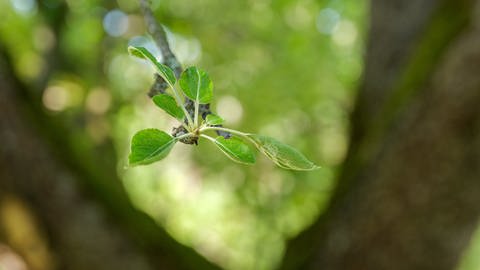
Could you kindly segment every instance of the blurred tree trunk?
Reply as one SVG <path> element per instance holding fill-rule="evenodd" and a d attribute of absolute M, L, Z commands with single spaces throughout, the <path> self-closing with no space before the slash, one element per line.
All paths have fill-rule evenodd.
<path fill-rule="evenodd" d="M 454 269 L 477 225 L 480 209 L 480 36 L 479 3 L 470 0 L 448 1 L 418 0 L 372 0 L 371 15 L 365 71 L 352 121 L 351 147 L 336 190 L 328 210 L 306 231 L 290 242 L 283 265 L 283 269 Z"/>
<path fill-rule="evenodd" d="M 352 143 L 339 183 L 328 210 L 315 224 L 289 244 L 283 267 L 289 269 L 453 269 L 477 224 L 480 207 L 480 28 L 478 4 L 472 0 L 394 0 L 390 1 L 372 0 L 370 31 L 364 77 L 353 116 Z M 214 267 L 191 250 L 175 242 L 147 216 L 134 209 L 114 173 L 101 173 L 93 177 L 61 154 L 62 143 L 40 131 L 45 121 L 42 111 L 26 101 L 24 88 L 14 75 L 7 57 L 2 53 L 0 57 L 0 179 L 1 200 L 7 193 L 14 194 L 26 203 L 35 216 L 61 269 L 209 269 Z"/>
<path fill-rule="evenodd" d="M 113 168 L 97 166 L 96 170 L 99 176 L 91 175 L 80 166 L 76 166 L 62 148 L 66 147 L 61 141 L 62 133 L 50 138 L 44 131 L 48 124 L 42 111 L 28 101 L 25 88 L 16 77 L 10 62 L 0 44 L 0 196 L 0 210 L 7 208 L 4 204 L 19 200 L 23 203 L 16 203 L 12 205 L 26 205 L 28 209 L 21 211 L 27 214 L 31 212 L 39 231 L 47 237 L 47 248 L 52 250 L 48 256 L 53 256 L 58 269 L 84 270 L 89 269 L 216 269 L 216 267 L 188 248 L 177 243 L 159 226 L 151 218 L 133 208 Z M 0 220 L 0 238 L 8 239 L 1 227 L 8 223 L 13 224 L 5 218 L 14 218 L 13 215 L 3 215 L 4 220 Z M 39 246 L 28 246 L 33 253 Z M 15 209 L 26 209 L 22 206 Z"/>

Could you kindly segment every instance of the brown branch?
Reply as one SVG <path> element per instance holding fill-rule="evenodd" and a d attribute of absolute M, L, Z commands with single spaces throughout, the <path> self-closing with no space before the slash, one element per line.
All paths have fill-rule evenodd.
<path fill-rule="evenodd" d="M 149 32 L 163 56 L 164 64 L 174 70 L 175 75 L 178 79 L 182 73 L 182 69 L 181 65 L 171 50 L 168 42 L 166 33 L 164 29 L 157 21 L 152 11 L 148 0 L 140 0 L 140 6 L 143 13 L 148 32 Z M 148 95 L 152 97 L 155 95 L 164 93 L 168 85 L 158 74 L 155 74 L 155 81 L 150 90 Z M 194 102 L 186 96 L 184 106 L 192 118 L 194 117 L 195 109 Z M 199 114 L 204 120 L 207 115 L 212 113 L 210 109 L 210 104 L 200 104 L 199 109 Z M 187 133 L 187 131 L 182 125 L 173 129 L 172 135 L 176 137 Z M 188 144 L 197 144 L 197 139 L 192 139 L 187 138 L 179 140 L 183 143 Z M 228 132 L 220 131 L 215 131 L 218 135 L 227 138 L 231 136 Z"/>
<path fill-rule="evenodd" d="M 162 55 L 164 60 L 164 64 L 170 67 L 174 72 L 176 77 L 179 78 L 182 72 L 182 69 L 181 65 L 171 50 L 169 46 L 166 33 L 162 26 L 158 24 L 152 11 L 148 0 L 140 0 L 140 6 L 144 16 L 148 31 L 152 36 Z"/>

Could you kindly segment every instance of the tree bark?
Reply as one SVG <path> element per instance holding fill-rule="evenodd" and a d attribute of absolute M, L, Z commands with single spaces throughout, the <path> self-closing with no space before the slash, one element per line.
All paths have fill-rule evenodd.
<path fill-rule="evenodd" d="M 23 85 L 17 80 L 6 55 L 0 48 L 0 140 L 2 145 L 0 149 L 0 190 L 15 194 L 25 201 L 34 212 L 48 236 L 49 244 L 55 252 L 57 269 L 217 269 L 214 265 L 208 262 L 190 248 L 178 244 L 150 218 L 136 209 L 131 205 L 119 179 L 115 178 L 115 174 L 99 173 L 110 177 L 97 182 L 91 180 L 85 181 L 90 175 L 70 162 L 68 156 L 59 156 L 60 148 L 65 147 L 61 141 L 51 141 L 39 128 L 45 123 L 43 113 L 27 101 L 22 93 L 26 93 Z M 109 193 L 99 194 L 101 190 Z"/>
<path fill-rule="evenodd" d="M 336 190 L 328 209 L 312 227 L 290 242 L 283 265 L 284 269 L 309 268 L 314 269 L 451 269 L 455 267 L 477 224 L 480 211 L 480 23 L 474 20 L 479 4 L 474 1 L 387 1 L 373 0 L 371 8 L 372 15 L 364 78 L 360 91 L 357 106 L 352 117 L 353 130 L 351 147 Z"/>
<path fill-rule="evenodd" d="M 353 125 L 351 147 L 330 206 L 315 224 L 290 243 L 282 267 L 286 269 L 450 269 L 455 266 L 477 224 L 480 213 L 480 46 L 480 22 L 471 19 L 479 11 L 475 1 L 394 0 L 390 1 L 372 0 L 370 34 L 364 78 L 352 120 Z M 62 269 L 210 269 L 216 268 L 189 249 L 175 242 L 149 218 L 133 208 L 117 179 L 113 178 L 105 182 L 84 181 L 90 174 L 59 155 L 62 144 L 38 131 L 44 120 L 41 112 L 24 100 L 22 85 L 15 78 L 5 54 L 0 54 L 0 188 L 21 196 L 40 220 Z M 99 190 L 112 192 L 103 198 Z"/>

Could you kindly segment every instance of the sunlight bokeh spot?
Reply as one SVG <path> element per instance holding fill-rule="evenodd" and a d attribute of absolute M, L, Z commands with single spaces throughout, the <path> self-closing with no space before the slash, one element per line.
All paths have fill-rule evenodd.
<path fill-rule="evenodd" d="M 299 2 L 290 6 L 285 9 L 285 15 L 284 15 L 286 23 L 292 28 L 298 30 L 308 27 L 311 25 L 313 18 L 312 10 L 308 9 L 305 4 Z"/>
<path fill-rule="evenodd" d="M 64 110 L 67 106 L 68 105 L 69 95 L 68 90 L 63 87 L 57 86 L 51 86 L 47 88 L 46 88 L 43 94 L 43 98 L 42 99 L 44 106 L 48 109 L 52 111 L 60 111 Z"/>
<path fill-rule="evenodd" d="M 117 37 L 122 35 L 127 31 L 129 24 L 128 16 L 123 12 L 119 10 L 113 10 L 108 12 L 105 16 L 103 20 L 103 25 L 104 29 L 110 36 Z"/>
<path fill-rule="evenodd" d="M 184 65 L 189 65 L 195 63 L 199 61 L 201 57 L 201 44 L 197 39 L 193 38 L 186 38 L 176 35 L 174 40 L 176 40 L 174 50 L 180 62 L 186 64 Z"/>
<path fill-rule="evenodd" d="M 347 20 L 341 20 L 338 25 L 338 27 L 334 33 L 333 32 L 332 38 L 335 43 L 336 44 L 343 47 L 349 47 L 355 44 L 358 34 L 357 30 L 355 26 L 351 21 Z"/>
<path fill-rule="evenodd" d="M 335 9 L 329 8 L 325 8 L 320 11 L 317 17 L 316 22 L 317 29 L 320 33 L 327 34 L 332 34 L 335 30 L 341 17 L 339 13 Z"/>
<path fill-rule="evenodd" d="M 83 90 L 81 86 L 74 82 L 65 80 L 66 81 L 58 81 L 54 82 L 45 89 L 43 93 L 42 100 L 45 107 L 51 111 L 62 111 L 70 107 L 78 106 L 82 102 L 83 96 Z"/>
<path fill-rule="evenodd" d="M 54 47 L 56 40 L 56 38 L 54 34 L 50 28 L 42 25 L 35 28 L 34 33 L 33 39 L 34 45 L 36 49 L 42 52 L 45 52 L 50 50 Z"/>
<path fill-rule="evenodd" d="M 238 99 L 232 96 L 223 96 L 218 99 L 217 107 L 216 105 L 216 110 L 218 114 L 222 116 L 228 124 L 236 124 L 240 122 L 243 116 L 243 108 L 241 104 L 238 100 Z"/>
<path fill-rule="evenodd" d="M 37 2 L 33 0 L 10 0 L 11 3 L 16 11 L 20 14 L 25 15 L 29 15 L 36 12 L 37 10 Z"/>
<path fill-rule="evenodd" d="M 85 105 L 87 110 L 92 113 L 97 114 L 103 114 L 109 109 L 111 102 L 111 96 L 110 92 L 106 89 L 99 87 L 93 89 L 87 94 Z"/>

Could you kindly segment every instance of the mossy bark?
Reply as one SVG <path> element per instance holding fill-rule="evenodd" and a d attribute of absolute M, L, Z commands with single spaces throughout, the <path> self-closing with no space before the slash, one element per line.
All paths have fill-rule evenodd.
<path fill-rule="evenodd" d="M 329 208 L 312 227 L 290 242 L 283 265 L 283 269 L 451 269 L 455 267 L 475 228 L 480 214 L 480 102 L 480 33 L 478 21 L 474 20 L 479 5 L 474 1 L 431 1 L 427 0 L 395 1 L 372 0 L 370 34 L 367 52 L 364 79 L 360 89 L 357 106 L 352 116 L 353 128 L 349 153 Z"/>

